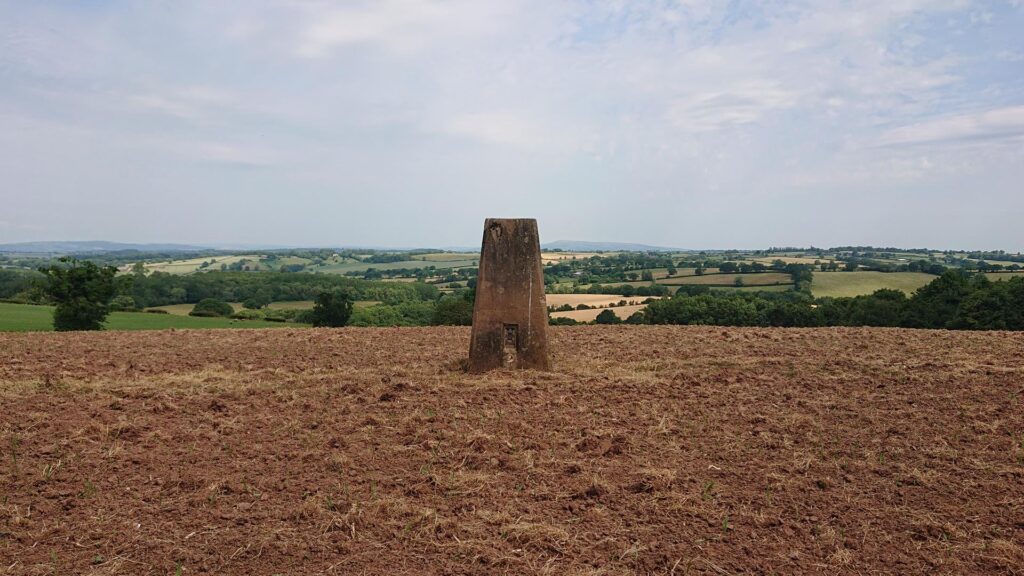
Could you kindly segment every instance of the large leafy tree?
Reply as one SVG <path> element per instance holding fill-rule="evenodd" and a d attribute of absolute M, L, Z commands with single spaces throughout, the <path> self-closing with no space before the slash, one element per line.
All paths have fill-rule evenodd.
<path fill-rule="evenodd" d="M 351 295 L 346 291 L 321 292 L 316 298 L 312 312 L 312 324 L 316 327 L 344 327 L 348 322 L 353 310 L 353 300 Z"/>
<path fill-rule="evenodd" d="M 433 313 L 432 323 L 435 325 L 471 325 L 472 321 L 474 304 L 473 299 L 474 293 L 468 289 L 460 296 L 450 296 L 442 298 L 438 301 Z"/>
<path fill-rule="evenodd" d="M 983 275 L 973 278 L 968 274 L 960 270 L 949 270 L 927 285 L 917 290 L 908 303 L 904 326 L 916 328 L 931 328 L 938 329 L 951 327 L 961 303 L 973 290 L 984 285 L 987 281 Z"/>
<path fill-rule="evenodd" d="M 119 283 L 116 277 L 117 269 L 111 266 L 100 267 L 89 261 L 82 261 L 69 257 L 62 257 L 61 264 L 39 269 L 46 275 L 44 290 L 48 296 L 56 305 L 54 313 L 54 329 L 58 331 L 89 330 L 100 330 L 110 311 L 110 302 L 119 293 Z"/>

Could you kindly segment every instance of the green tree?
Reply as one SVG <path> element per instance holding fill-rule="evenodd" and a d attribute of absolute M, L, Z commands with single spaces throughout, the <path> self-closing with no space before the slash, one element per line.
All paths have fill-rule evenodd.
<path fill-rule="evenodd" d="M 44 290 L 48 296 L 56 305 L 54 312 L 54 329 L 58 331 L 85 330 L 100 330 L 110 311 L 110 302 L 118 292 L 117 269 L 111 266 L 100 267 L 89 261 L 82 261 L 69 257 L 63 257 L 58 260 L 63 264 L 38 269 L 46 276 Z"/>
<path fill-rule="evenodd" d="M 268 306 L 272 301 L 271 294 L 266 290 L 259 290 L 243 302 L 243 307 L 249 309 L 257 310 Z"/>
<path fill-rule="evenodd" d="M 321 292 L 316 298 L 312 313 L 312 324 L 316 327 L 344 327 L 348 322 L 353 310 L 353 301 L 351 295 L 346 291 Z"/>
<path fill-rule="evenodd" d="M 971 276 L 959 270 L 949 270 L 927 285 L 917 290 L 907 304 L 906 316 L 903 325 L 916 328 L 945 328 L 950 327 L 964 298 L 972 292 Z M 983 275 L 974 280 L 975 285 L 983 284 L 987 281 Z"/>
<path fill-rule="evenodd" d="M 609 309 L 605 309 L 596 316 L 595 322 L 598 324 L 619 324 L 623 321 L 615 314 L 615 312 Z"/>
<path fill-rule="evenodd" d="M 434 325 L 471 325 L 473 313 L 473 302 L 471 298 L 472 292 L 466 291 L 462 297 L 445 297 L 438 301 L 434 309 L 432 323 Z"/>
<path fill-rule="evenodd" d="M 110 306 L 111 311 L 128 311 L 135 310 L 137 306 L 133 297 L 126 295 L 119 295 L 112 299 Z"/>

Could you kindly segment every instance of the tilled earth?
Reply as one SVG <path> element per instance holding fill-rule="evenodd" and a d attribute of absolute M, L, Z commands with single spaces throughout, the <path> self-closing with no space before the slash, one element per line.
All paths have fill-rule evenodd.
<path fill-rule="evenodd" d="M 866 329 L 760 329 L 693 327 L 587 327 L 552 328 L 554 372 L 498 371 L 479 377 L 462 372 L 470 332 L 464 328 L 189 331 L 0 335 L 0 574 L 451 574 L 1024 573 L 1024 334 Z"/>

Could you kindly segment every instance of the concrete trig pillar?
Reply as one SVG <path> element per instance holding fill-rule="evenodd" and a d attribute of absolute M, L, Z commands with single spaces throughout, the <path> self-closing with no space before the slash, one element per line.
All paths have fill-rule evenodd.
<path fill-rule="evenodd" d="M 501 367 L 546 370 L 550 369 L 546 334 L 548 319 L 538 229 L 536 219 L 487 219 L 485 223 L 476 289 L 470 350 L 470 371 L 477 373 Z"/>

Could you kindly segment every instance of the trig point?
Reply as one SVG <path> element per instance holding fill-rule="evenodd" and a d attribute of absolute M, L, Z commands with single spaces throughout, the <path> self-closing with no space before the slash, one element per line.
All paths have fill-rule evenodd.
<path fill-rule="evenodd" d="M 550 361 L 548 355 L 546 331 L 548 322 L 538 229 L 536 219 L 487 219 L 485 222 L 475 297 L 470 352 L 470 371 L 476 373 L 504 367 L 508 368 L 550 370 Z"/>

